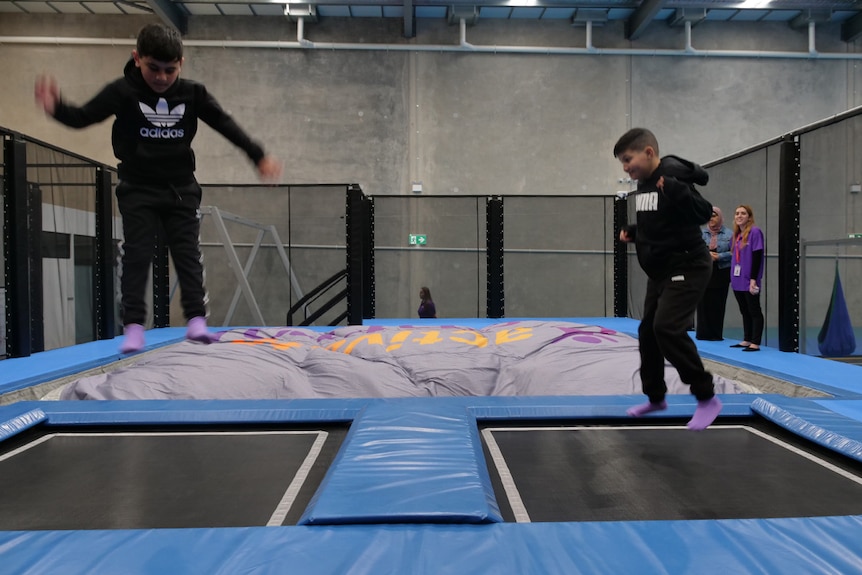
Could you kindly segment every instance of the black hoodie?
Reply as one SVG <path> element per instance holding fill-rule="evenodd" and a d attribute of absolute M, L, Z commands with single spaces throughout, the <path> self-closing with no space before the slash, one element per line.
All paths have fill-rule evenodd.
<path fill-rule="evenodd" d="M 699 256 L 708 257 L 708 251 L 702 238 L 701 227 L 710 220 L 713 206 L 695 189 L 694 184 L 707 185 L 709 175 L 700 165 L 669 154 L 661 158 L 660 164 L 647 180 L 638 183 L 636 192 L 628 196 L 635 201 L 637 225 L 627 227 L 629 235 L 634 237 L 639 264 L 652 279 L 662 279 L 675 271 L 675 266 Z M 658 189 L 657 184 L 662 176 L 664 180 L 663 190 Z"/>
<path fill-rule="evenodd" d="M 244 151 L 256 165 L 265 155 L 262 147 L 251 139 L 200 83 L 180 78 L 164 93 L 158 94 L 149 87 L 131 58 L 124 68 L 124 76 L 107 85 L 87 103 L 78 108 L 60 100 L 54 112 L 54 118 L 70 127 L 81 128 L 103 121 L 112 115 L 116 117 L 112 130 L 112 142 L 114 154 L 119 161 L 118 170 L 120 179 L 131 183 L 184 185 L 194 181 L 195 159 L 191 144 L 197 130 L 198 119 L 203 121 Z"/>

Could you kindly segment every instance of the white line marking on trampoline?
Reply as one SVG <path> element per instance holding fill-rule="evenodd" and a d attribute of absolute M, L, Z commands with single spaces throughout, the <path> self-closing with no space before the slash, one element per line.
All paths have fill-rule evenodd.
<path fill-rule="evenodd" d="M 779 439 L 770 436 L 756 429 L 740 426 L 751 432 L 785 448 L 830 470 L 846 478 L 851 480 L 862 486 L 862 479 L 861 479 L 842 469 L 830 463 L 804 451 L 792 445 L 785 443 Z"/>
<path fill-rule="evenodd" d="M 319 455 L 328 436 L 328 432 L 318 431 L 316 439 L 303 462 L 266 525 L 268 527 L 274 527 L 281 526 L 286 516 L 295 500 L 313 465 Z"/>
<path fill-rule="evenodd" d="M 0 456 L 0 461 L 2 461 L 56 437 L 101 437 L 170 436 L 213 436 L 236 435 L 277 435 L 318 434 L 327 432 L 310 430 L 306 431 L 289 430 L 271 431 L 197 432 L 110 432 L 106 433 L 100 432 L 66 432 L 48 433 Z"/>
<path fill-rule="evenodd" d="M 727 429 L 742 429 L 769 441 L 811 461 L 837 474 L 862 486 L 862 479 L 847 471 L 803 450 L 761 431 L 747 425 L 721 425 L 710 428 L 711 432 Z M 499 431 L 558 431 L 562 430 L 585 431 L 620 430 L 687 430 L 687 426 L 593 426 L 589 427 L 573 426 L 529 427 L 495 428 L 487 428 L 483 429 L 483 435 L 488 432 L 486 439 L 492 432 Z M 494 448 L 499 452 L 495 442 Z"/>
<path fill-rule="evenodd" d="M 0 461 L 3 461 L 40 444 L 46 441 L 54 436 L 56 434 L 48 434 L 33 441 L 8 452 L 0 457 Z"/>
<path fill-rule="evenodd" d="M 501 452 L 492 434 L 496 429 L 487 428 L 482 430 L 482 434 L 486 442 L 490 454 L 499 474 L 505 493 L 506 493 L 515 518 L 516 522 L 531 522 L 531 520 L 509 469 Z"/>

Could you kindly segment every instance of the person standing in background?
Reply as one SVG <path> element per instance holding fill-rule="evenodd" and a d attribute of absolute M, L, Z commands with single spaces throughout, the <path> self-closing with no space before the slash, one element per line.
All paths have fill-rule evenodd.
<path fill-rule="evenodd" d="M 421 302 L 418 311 L 419 318 L 436 318 L 436 307 L 428 287 L 421 287 L 419 293 Z"/>
<path fill-rule="evenodd" d="M 761 229 L 756 226 L 752 207 L 740 204 L 735 210 L 731 268 L 731 285 L 742 316 L 744 337 L 743 341 L 730 347 L 742 348 L 748 352 L 760 351 L 764 320 L 760 302 L 760 291 L 765 264 L 764 257 L 764 237 Z"/>
<path fill-rule="evenodd" d="M 707 226 L 702 229 L 702 235 L 711 255 L 713 268 L 710 281 L 698 305 L 696 315 L 696 336 L 697 340 L 714 341 L 723 341 L 723 329 L 730 278 L 732 254 L 731 249 L 733 233 L 723 222 L 723 216 L 720 209 L 713 206 L 711 216 Z"/>

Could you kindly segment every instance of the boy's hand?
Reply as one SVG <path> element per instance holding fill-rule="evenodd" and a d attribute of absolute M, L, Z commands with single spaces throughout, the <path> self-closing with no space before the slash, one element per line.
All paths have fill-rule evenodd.
<path fill-rule="evenodd" d="M 282 171 L 281 163 L 269 156 L 265 156 L 258 162 L 257 167 L 261 180 L 275 182 L 280 178 Z"/>
<path fill-rule="evenodd" d="M 632 241 L 632 240 L 628 233 L 626 229 L 621 229 L 619 236 L 619 240 L 622 242 L 628 243 Z"/>
<path fill-rule="evenodd" d="M 37 104 L 39 104 L 47 114 L 53 116 L 57 104 L 60 100 L 60 92 L 56 81 L 52 76 L 42 75 L 37 77 L 34 93 Z"/>
<path fill-rule="evenodd" d="M 664 185 L 664 176 L 660 176 L 659 180 L 657 181 L 656 186 L 658 189 L 659 190 L 663 191 Z"/>

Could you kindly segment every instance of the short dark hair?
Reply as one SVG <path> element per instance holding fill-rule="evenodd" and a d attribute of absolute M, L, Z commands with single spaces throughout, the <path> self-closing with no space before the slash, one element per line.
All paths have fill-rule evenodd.
<path fill-rule="evenodd" d="M 621 154 L 627 151 L 642 151 L 647 147 L 652 147 L 658 156 L 659 148 L 657 140 L 655 136 L 650 130 L 643 128 L 632 128 L 620 137 L 614 147 L 613 152 L 614 157 L 618 157 Z"/>
<path fill-rule="evenodd" d="M 149 57 L 161 62 L 172 62 L 181 60 L 183 56 L 183 45 L 181 35 L 175 28 L 162 24 L 148 24 L 141 29 L 137 37 L 136 51 L 140 57 Z"/>

